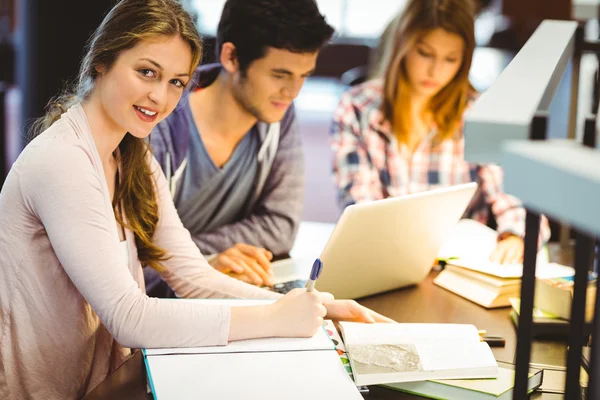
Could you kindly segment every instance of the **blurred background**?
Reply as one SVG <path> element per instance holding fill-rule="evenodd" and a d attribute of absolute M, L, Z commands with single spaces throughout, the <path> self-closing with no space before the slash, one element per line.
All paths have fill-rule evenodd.
<path fill-rule="evenodd" d="M 27 129 L 32 120 L 42 115 L 46 103 L 75 77 L 86 40 L 117 0 L 0 0 L 0 187 L 10 167 L 26 143 Z M 378 48 L 386 27 L 404 6 L 405 0 L 317 0 L 320 9 L 337 32 L 330 44 L 320 53 L 315 74 L 308 80 L 295 102 L 305 152 L 307 189 L 304 220 L 334 222 L 340 214 L 332 179 L 328 135 L 333 112 L 343 91 L 377 73 Z M 543 19 L 578 19 L 585 25 L 587 38 L 598 38 L 597 0 L 480 0 L 476 26 L 476 48 L 470 77 L 476 89 L 483 91 L 490 86 Z M 225 0 L 181 0 L 196 18 L 197 26 L 205 41 L 204 63 L 214 62 L 214 36 Z M 562 117 L 553 119 L 549 135 L 559 137 L 566 135 L 571 80 L 568 70 L 552 106 Z M 582 61 L 580 96 L 584 104 L 580 109 L 586 110 L 591 98 L 592 77 L 597 67 L 597 57 L 590 55 Z"/>

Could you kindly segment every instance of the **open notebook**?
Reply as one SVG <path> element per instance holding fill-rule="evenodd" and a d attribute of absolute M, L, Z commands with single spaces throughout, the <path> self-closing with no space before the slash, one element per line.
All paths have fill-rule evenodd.
<path fill-rule="evenodd" d="M 522 264 L 507 264 L 503 265 L 489 260 L 491 254 L 497 245 L 497 232 L 474 220 L 465 219 L 460 221 L 454 229 L 450 238 L 440 250 L 438 259 L 445 262 L 446 268 L 435 278 L 434 283 L 446 289 L 486 308 L 506 307 L 510 306 L 509 298 L 519 296 L 522 272 Z M 572 276 L 574 272 L 573 268 L 548 262 L 547 250 L 543 249 L 538 254 L 538 261 L 536 267 L 536 274 L 538 278 Z"/>
<path fill-rule="evenodd" d="M 378 323 L 372 324 L 341 322 L 340 326 L 356 384 L 362 385 L 443 379 L 496 378 L 498 373 L 498 366 L 488 344 L 480 341 L 479 333 L 473 325 L 447 324 L 390 324 Z"/>
<path fill-rule="evenodd" d="M 280 399 L 332 398 L 363 399 L 342 363 L 331 339 L 324 329 L 319 329 L 312 338 L 275 338 L 255 339 L 232 342 L 225 346 L 213 346 L 207 347 L 147 349 L 143 351 L 150 388 L 155 399 L 176 399 L 180 400 L 206 398 Z M 273 300 L 172 300 L 176 301 L 194 301 L 216 305 L 247 306 L 269 303 Z"/>
<path fill-rule="evenodd" d="M 451 234 L 438 253 L 438 259 L 443 260 L 449 264 L 505 279 L 522 277 L 522 264 L 502 264 L 489 261 L 489 257 L 497 245 L 497 233 L 485 225 L 470 219 L 463 219 L 456 225 Z M 536 269 L 536 276 L 541 279 L 570 276 L 574 275 L 574 270 L 570 267 L 548 262 L 548 254 L 545 248 L 538 253 Z"/>

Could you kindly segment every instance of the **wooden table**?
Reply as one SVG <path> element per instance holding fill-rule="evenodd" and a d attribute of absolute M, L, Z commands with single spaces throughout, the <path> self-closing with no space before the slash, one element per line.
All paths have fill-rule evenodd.
<path fill-rule="evenodd" d="M 498 361 L 514 362 L 516 347 L 517 331 L 509 317 L 510 308 L 487 310 L 433 284 L 433 279 L 438 273 L 434 271 L 423 282 L 418 285 L 361 299 L 360 303 L 400 322 L 469 323 L 486 330 L 490 335 L 502 335 L 506 340 L 506 346 L 502 348 L 491 348 Z M 142 354 L 138 350 L 124 365 L 86 397 L 86 400 L 121 398 L 134 399 L 150 399 L 146 392 L 146 377 Z M 531 362 L 539 364 L 565 366 L 566 345 L 562 342 L 547 340 L 535 340 L 533 344 Z M 374 386 L 364 398 L 371 399 L 417 399 L 418 397 Z M 534 396 L 535 399 L 561 399 L 561 396 L 544 394 Z M 567 258 L 559 261 L 569 261 Z"/>
<path fill-rule="evenodd" d="M 433 284 L 433 280 L 438 272 L 432 272 L 423 282 L 418 285 L 361 299 L 360 303 L 398 321 L 409 322 L 466 323 L 475 325 L 480 329 L 485 329 L 490 335 L 502 335 L 506 340 L 506 346 L 502 348 L 491 348 L 498 361 L 514 362 L 516 347 L 517 332 L 509 316 L 510 309 L 505 308 L 493 310 L 487 310 Z M 137 399 L 151 399 L 146 393 L 146 377 L 142 354 L 139 350 L 123 366 L 84 399 L 89 400 L 118 398 Z M 537 340 L 533 342 L 531 363 L 565 366 L 566 345 L 562 342 L 547 340 Z M 365 399 L 417 399 L 418 397 L 387 389 L 373 386 Z M 545 395 L 533 397 L 537 399 L 560 399 L 560 396 Z"/>

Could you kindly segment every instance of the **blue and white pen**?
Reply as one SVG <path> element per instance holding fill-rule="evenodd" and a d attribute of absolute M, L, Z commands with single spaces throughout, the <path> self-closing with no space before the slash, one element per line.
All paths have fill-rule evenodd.
<path fill-rule="evenodd" d="M 323 263 L 322 262 L 318 257 L 313 264 L 309 279 L 307 283 L 307 292 L 310 292 L 314 290 L 314 287 L 317 279 L 320 275 L 322 271 L 323 267 Z"/>

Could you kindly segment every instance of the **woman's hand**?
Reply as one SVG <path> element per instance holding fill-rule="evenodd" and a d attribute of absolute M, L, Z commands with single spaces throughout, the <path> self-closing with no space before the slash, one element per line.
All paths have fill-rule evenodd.
<path fill-rule="evenodd" d="M 324 305 L 327 309 L 326 318 L 338 321 L 363 322 L 369 323 L 382 322 L 393 323 L 395 321 L 371 310 L 359 304 L 353 300 L 325 300 Z"/>
<path fill-rule="evenodd" d="M 335 300 L 331 294 L 317 291 L 308 292 L 305 288 L 298 288 L 289 292 L 274 303 L 262 306 L 240 307 L 232 307 L 229 340 L 238 340 L 263 337 L 312 337 L 322 325 L 324 318 L 332 319 L 336 321 L 366 322 L 396 322 L 359 304 L 353 300 Z"/>
<path fill-rule="evenodd" d="M 323 324 L 323 320 L 328 311 L 323 304 L 323 298 L 328 298 L 326 294 L 322 294 L 316 291 L 308 292 L 303 288 L 298 288 L 292 290 L 271 305 L 272 307 L 271 323 L 274 324 L 274 336 L 285 337 L 311 337 L 316 333 L 318 328 Z"/>
<path fill-rule="evenodd" d="M 265 249 L 242 243 L 238 243 L 232 247 L 220 253 L 209 262 L 214 268 L 235 278 L 258 286 L 266 285 L 271 287 L 273 284 L 271 261 L 274 255 L 271 252 Z"/>
<path fill-rule="evenodd" d="M 524 246 L 524 242 L 522 238 L 515 235 L 510 234 L 499 240 L 496 248 L 490 256 L 490 261 L 497 262 L 504 264 L 523 263 Z"/>

